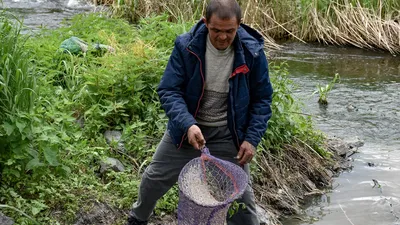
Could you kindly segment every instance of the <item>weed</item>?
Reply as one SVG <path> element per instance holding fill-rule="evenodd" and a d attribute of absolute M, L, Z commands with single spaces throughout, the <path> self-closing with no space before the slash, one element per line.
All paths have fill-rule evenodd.
<path fill-rule="evenodd" d="M 230 219 L 234 214 L 235 214 L 241 209 L 245 209 L 246 207 L 247 206 L 243 203 L 239 203 L 236 201 L 234 201 L 231 205 L 229 209 L 228 210 L 228 215 Z"/>
<path fill-rule="evenodd" d="M 314 128 L 311 116 L 305 115 L 301 113 L 302 102 L 293 97 L 293 91 L 297 88 L 293 82 L 293 81 L 288 78 L 288 67 L 286 63 L 283 63 L 278 65 L 274 64 L 270 64 L 270 76 L 274 89 L 272 105 L 272 116 L 268 123 L 268 128 L 265 136 L 262 140 L 261 144 L 259 147 L 259 151 L 272 151 L 276 153 L 286 144 L 296 142 L 296 139 L 303 140 L 314 148 L 320 155 L 325 156 L 326 154 L 325 150 L 321 148 L 324 138 L 322 134 Z"/>
<path fill-rule="evenodd" d="M 11 206 L 5 205 L 0 204 L 0 209 L 3 208 L 7 208 L 15 211 L 21 214 L 31 220 L 32 223 L 33 221 L 33 224 L 38 225 L 40 224 L 31 217 L 25 213 L 20 210 L 16 208 Z"/>
<path fill-rule="evenodd" d="M 336 73 L 335 76 L 332 81 L 328 84 L 324 86 L 320 85 L 322 84 L 317 84 L 317 89 L 313 94 L 313 95 L 317 93 L 319 94 L 319 98 L 318 103 L 322 105 L 327 105 L 328 103 L 327 98 L 329 93 L 333 88 L 335 84 L 336 83 L 337 83 L 339 79 L 340 79 L 339 74 Z"/>
<path fill-rule="evenodd" d="M 6 114 L 12 114 L 18 111 L 27 112 L 29 113 L 33 107 L 35 99 L 35 91 L 36 81 L 29 63 L 30 57 L 29 53 L 24 51 L 23 47 L 25 40 L 20 37 L 21 22 L 19 21 L 14 25 L 2 15 L 0 15 L 0 37 L 2 41 L 0 48 L 0 96 L 0 119 L 4 119 Z"/>

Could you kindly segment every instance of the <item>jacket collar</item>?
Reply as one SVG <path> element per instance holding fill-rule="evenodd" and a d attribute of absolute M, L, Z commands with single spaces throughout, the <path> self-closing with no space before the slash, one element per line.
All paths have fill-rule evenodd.
<path fill-rule="evenodd" d="M 233 43 L 235 50 L 235 57 L 239 57 L 235 61 L 239 60 L 240 61 L 245 62 L 244 57 L 244 48 L 248 50 L 252 55 L 253 57 L 257 57 L 261 49 L 263 49 L 264 41 L 262 35 L 255 30 L 244 24 L 240 24 L 240 26 L 237 32 L 235 39 Z M 205 53 L 206 40 L 208 32 L 208 30 L 203 20 L 201 20 L 194 26 L 193 26 L 190 32 L 191 38 L 187 46 L 188 49 L 199 55 L 203 56 Z"/>

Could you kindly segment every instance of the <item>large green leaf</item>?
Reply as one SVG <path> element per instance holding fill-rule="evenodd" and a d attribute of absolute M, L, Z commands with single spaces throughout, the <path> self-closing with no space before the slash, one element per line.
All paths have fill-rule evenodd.
<path fill-rule="evenodd" d="M 15 126 L 6 122 L 3 124 L 3 127 L 6 132 L 7 136 L 10 136 L 13 132 L 15 128 Z"/>
<path fill-rule="evenodd" d="M 28 171 L 38 167 L 44 166 L 44 164 L 40 162 L 38 158 L 33 158 L 33 159 L 29 161 L 25 168 L 26 171 Z"/>
<path fill-rule="evenodd" d="M 39 213 L 43 210 L 48 208 L 49 207 L 45 204 L 39 201 L 35 200 L 32 201 L 32 206 L 31 210 L 33 215 L 37 215 Z"/>
<path fill-rule="evenodd" d="M 44 155 L 47 162 L 52 166 L 57 166 L 61 164 L 58 162 L 57 155 L 57 150 L 53 148 L 49 147 L 45 147 L 44 150 Z"/>

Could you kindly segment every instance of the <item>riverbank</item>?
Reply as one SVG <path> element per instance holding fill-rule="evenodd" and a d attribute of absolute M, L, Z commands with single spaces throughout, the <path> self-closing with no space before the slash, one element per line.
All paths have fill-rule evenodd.
<path fill-rule="evenodd" d="M 279 159 L 274 154 L 263 155 L 258 166 L 266 171 L 263 177 L 253 177 L 253 182 L 257 203 L 259 216 L 263 225 L 275 225 L 280 224 L 280 220 L 286 217 L 303 214 L 301 207 L 309 199 L 325 194 L 331 190 L 332 180 L 344 171 L 352 170 L 351 158 L 364 143 L 358 140 L 351 142 L 346 142 L 337 138 L 327 140 L 326 147 L 330 154 L 332 155 L 331 160 L 327 161 L 303 146 L 287 146 L 286 150 L 282 152 Z M 106 203 L 94 204 L 88 212 L 80 212 L 77 221 L 75 225 L 95 224 L 108 225 L 113 225 L 115 218 L 125 217 L 129 211 L 122 211 L 112 207 Z M 151 217 L 149 225 L 177 225 L 177 218 L 175 213 L 167 214 L 162 214 Z"/>
<path fill-rule="evenodd" d="M 103 213 L 108 210 L 122 213 L 117 221 L 111 218 L 102 222 L 122 223 L 124 214 L 129 208 L 135 196 L 140 174 L 148 163 L 159 139 L 164 131 L 166 118 L 160 108 L 154 91 L 164 68 L 176 36 L 190 28 L 191 24 L 178 24 L 167 22 L 167 17 L 161 16 L 142 20 L 135 29 L 124 21 L 90 15 L 76 17 L 70 26 L 46 32 L 24 43 L 15 43 L 18 38 L 8 36 L 9 44 L 30 54 L 25 58 L 19 57 L 19 63 L 27 63 L 23 74 L 36 79 L 37 85 L 28 86 L 38 94 L 32 97 L 32 112 L 23 107 L 8 114 L 4 113 L 8 108 L 2 107 L 2 133 L 7 135 L 1 140 L 9 151 L 1 155 L 2 175 L 0 191 L 3 197 L 1 203 L 18 208 L 32 216 L 41 223 L 57 223 L 66 224 L 77 223 L 81 220 L 75 215 L 84 215 L 99 206 Z M 253 176 L 259 201 L 269 211 L 277 213 L 284 209 L 289 213 L 296 212 L 302 192 L 307 193 L 312 185 L 308 180 L 321 179 L 322 183 L 314 182 L 316 187 L 322 186 L 329 177 L 324 169 L 330 165 L 329 155 L 323 145 L 325 138 L 313 127 L 310 117 L 301 115 L 300 108 L 292 96 L 292 86 L 285 66 L 271 65 L 271 76 L 275 89 L 273 112 L 274 116 L 271 120 L 271 126 L 258 151 L 259 156 L 253 165 Z M 111 45 L 117 51 L 99 55 L 95 52 L 88 52 L 74 56 L 57 51 L 62 41 L 74 35 L 90 42 Z M 177 189 L 173 188 L 157 205 L 156 215 L 169 214 L 175 212 L 177 200 Z M 99 163 L 108 157 L 118 158 L 126 168 L 119 171 L 100 173 Z M 123 145 L 118 141 L 106 141 L 104 135 L 107 130 L 119 131 Z M 19 223 L 29 223 L 29 219 L 12 210 L 4 210 Z M 27 89 L 22 82 L 4 89 L 19 92 Z M 11 76 L 17 74 L 12 66 L 7 68 Z M 293 176 L 288 171 L 303 172 Z M 12 51 L 17 57 L 22 53 Z M 300 185 L 304 190 L 296 190 Z M 265 181 L 260 177 L 269 177 Z M 272 195 L 265 198 L 265 193 Z M 6 60 L 2 65 L 8 65 Z"/>

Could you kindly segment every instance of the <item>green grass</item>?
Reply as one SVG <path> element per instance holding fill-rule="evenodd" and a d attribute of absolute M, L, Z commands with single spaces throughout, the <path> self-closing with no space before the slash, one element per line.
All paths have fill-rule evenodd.
<path fill-rule="evenodd" d="M 33 111 L 37 97 L 36 88 L 36 78 L 34 72 L 34 68 L 31 63 L 32 55 L 24 46 L 26 39 L 20 36 L 20 29 L 22 25 L 17 19 L 14 24 L 5 18 L 6 14 L 0 13 L 0 38 L 2 42 L 0 46 L 0 122 L 0 175 L 12 174 L 18 176 L 22 168 L 16 168 L 12 166 L 18 161 L 25 161 L 27 152 L 21 149 L 29 145 L 29 131 L 31 123 L 28 117 Z M 9 164 L 9 167 L 4 166 Z"/>
<path fill-rule="evenodd" d="M 5 119 L 5 114 L 12 114 L 18 111 L 29 112 L 34 108 L 36 80 L 33 74 L 32 67 L 30 67 L 30 60 L 31 54 L 24 51 L 23 47 L 25 40 L 20 37 L 20 29 L 22 25 L 18 20 L 15 25 L 0 15 L 0 38 L 2 42 L 0 46 L 0 106 L 0 119 Z"/>

